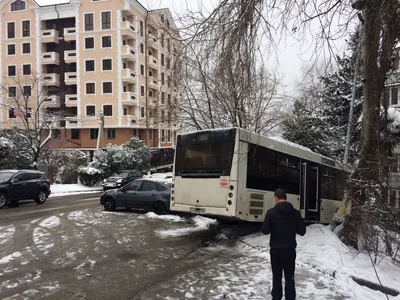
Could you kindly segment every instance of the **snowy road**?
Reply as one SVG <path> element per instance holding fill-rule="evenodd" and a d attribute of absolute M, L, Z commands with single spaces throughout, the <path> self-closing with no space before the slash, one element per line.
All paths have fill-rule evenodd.
<path fill-rule="evenodd" d="M 169 215 L 161 218 L 151 213 L 147 214 L 120 211 L 115 213 L 104 212 L 92 195 L 51 200 L 43 206 L 25 205 L 0 211 L 0 299 L 166 299 L 219 299 L 224 295 L 226 299 L 269 299 L 271 276 L 268 251 L 268 238 L 258 234 L 238 238 L 238 231 L 254 232 L 254 227 L 222 226 L 207 218 L 197 217 L 187 219 Z M 323 240 L 329 233 L 322 227 L 313 227 L 309 236 L 316 236 L 318 245 L 313 245 L 314 239 L 302 239 L 299 243 L 299 254 L 296 273 L 298 299 L 385 299 L 383 294 L 363 288 L 343 277 L 333 276 L 328 269 L 313 266 L 309 263 L 314 251 L 325 251 L 324 246 L 327 242 Z M 336 264 L 339 273 L 342 267 Z M 338 262 L 333 260 L 332 267 Z"/>

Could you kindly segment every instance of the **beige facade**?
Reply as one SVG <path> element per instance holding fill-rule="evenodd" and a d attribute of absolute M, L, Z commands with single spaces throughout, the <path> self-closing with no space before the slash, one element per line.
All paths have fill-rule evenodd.
<path fill-rule="evenodd" d="M 125 142 L 135 135 L 145 139 L 148 145 L 154 147 L 168 147 L 174 145 L 176 132 L 179 128 L 176 109 L 179 99 L 175 68 L 179 46 L 174 23 L 168 9 L 148 11 L 135 0 L 72 0 L 68 3 L 41 7 L 31 0 L 3 0 L 0 4 L 1 15 L 0 48 L 0 67 L 2 71 L 0 104 L 2 108 L 0 119 L 1 129 L 7 129 L 16 126 L 21 126 L 14 102 L 17 97 L 9 96 L 15 92 L 14 86 L 24 94 L 28 91 L 32 100 L 28 105 L 33 119 L 36 111 L 42 120 L 50 115 L 56 118 L 55 127 L 60 129 L 63 140 L 61 144 L 66 148 L 92 149 L 96 147 L 96 140 L 101 115 L 104 115 L 104 142 L 118 144 Z M 32 88 L 22 88 L 28 84 Z"/>

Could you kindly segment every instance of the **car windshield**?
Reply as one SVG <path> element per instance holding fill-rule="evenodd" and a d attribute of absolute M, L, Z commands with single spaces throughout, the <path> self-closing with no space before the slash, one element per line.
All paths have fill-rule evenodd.
<path fill-rule="evenodd" d="M 129 172 L 117 172 L 113 174 L 112 177 L 120 177 L 124 178 L 128 176 Z"/>
<path fill-rule="evenodd" d="M 8 180 L 16 173 L 10 172 L 0 172 L 0 182 L 3 182 Z"/>

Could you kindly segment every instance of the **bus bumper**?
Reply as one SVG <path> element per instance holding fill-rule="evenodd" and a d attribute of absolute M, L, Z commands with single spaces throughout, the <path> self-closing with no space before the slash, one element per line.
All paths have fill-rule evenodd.
<path fill-rule="evenodd" d="M 171 203 L 170 210 L 172 211 L 188 213 L 200 215 L 221 216 L 235 218 L 235 214 L 228 209 L 230 208 L 220 207 L 198 207 L 189 205 L 185 205 L 173 203 L 172 205 Z"/>

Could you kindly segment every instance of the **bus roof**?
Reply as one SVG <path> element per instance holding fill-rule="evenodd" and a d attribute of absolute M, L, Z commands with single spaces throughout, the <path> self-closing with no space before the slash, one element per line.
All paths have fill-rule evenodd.
<path fill-rule="evenodd" d="M 287 154 L 305 159 L 320 164 L 343 170 L 347 172 L 352 171 L 342 163 L 336 160 L 322 155 L 315 152 L 308 148 L 292 142 L 286 140 L 280 137 L 268 137 L 262 136 L 256 133 L 251 132 L 241 128 L 219 128 L 217 129 L 210 129 L 195 131 L 179 134 L 180 135 L 187 135 L 194 134 L 200 132 L 211 132 L 224 131 L 233 129 L 237 129 L 239 132 L 239 139 L 245 142 L 249 142 L 258 145 L 274 150 Z"/>

